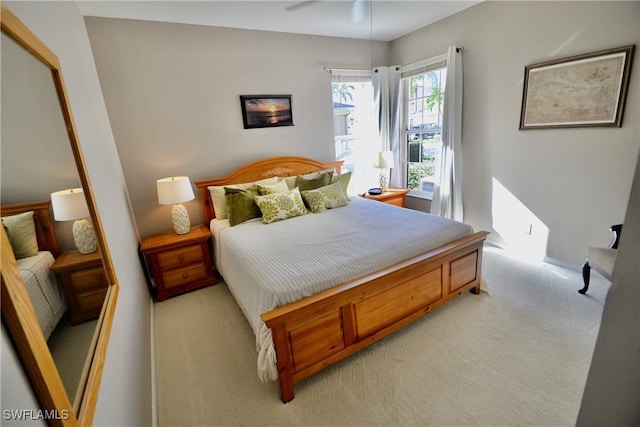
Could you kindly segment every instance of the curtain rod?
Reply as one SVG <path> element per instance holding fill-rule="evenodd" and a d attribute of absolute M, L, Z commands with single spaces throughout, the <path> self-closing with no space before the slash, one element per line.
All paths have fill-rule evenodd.
<path fill-rule="evenodd" d="M 411 69 L 419 67 L 428 64 L 441 61 L 446 58 L 446 54 L 442 54 L 431 58 L 413 63 L 405 66 L 395 66 L 405 69 Z M 324 71 L 329 72 L 359 73 L 370 73 L 373 71 L 370 69 L 354 69 L 342 68 L 324 67 Z M 456 47 L 456 52 L 460 53 L 464 50 L 464 46 L 459 46 L 461 47 Z M 375 69 L 376 67 L 372 67 Z"/>
<path fill-rule="evenodd" d="M 351 72 L 358 73 L 356 72 L 365 73 L 370 73 L 372 69 L 354 69 L 340 68 L 324 67 L 324 71 L 331 72 L 335 71 L 338 72 Z"/>

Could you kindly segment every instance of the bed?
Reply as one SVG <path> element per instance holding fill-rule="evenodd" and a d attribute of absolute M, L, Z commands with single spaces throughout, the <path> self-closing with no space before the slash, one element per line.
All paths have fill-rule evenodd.
<path fill-rule="evenodd" d="M 317 213 L 308 213 L 265 225 L 260 218 L 252 218 L 233 227 L 225 216 L 216 217 L 216 198 L 214 190 L 229 185 L 332 171 L 334 177 L 340 177 L 341 162 L 325 163 L 302 157 L 276 157 L 259 161 L 241 168 L 225 177 L 196 182 L 204 214 L 214 237 L 214 263 L 254 330 L 258 352 L 258 372 L 262 380 L 279 379 L 281 401 L 286 402 L 293 400 L 295 384 L 332 364 L 377 341 L 467 291 L 480 293 L 483 242 L 488 232 L 474 232 L 470 226 L 419 212 L 353 196 L 344 206 Z"/>
<path fill-rule="evenodd" d="M 43 333 L 46 339 L 48 339 L 62 317 L 67 308 L 67 301 L 63 289 L 57 281 L 55 275 L 50 269 L 56 258 L 60 253 L 60 248 L 50 214 L 50 200 L 38 202 L 31 202 L 4 206 L 0 207 L 3 223 L 5 217 L 14 217 L 33 212 L 26 217 L 32 217 L 37 247 L 37 254 L 22 257 L 18 254 L 16 262 Z"/>

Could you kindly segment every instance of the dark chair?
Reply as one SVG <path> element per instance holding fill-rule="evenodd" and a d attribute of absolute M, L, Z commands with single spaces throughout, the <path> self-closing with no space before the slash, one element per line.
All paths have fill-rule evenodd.
<path fill-rule="evenodd" d="M 598 272 L 610 281 L 611 281 L 617 253 L 617 249 L 622 229 L 622 224 L 619 224 L 610 226 L 610 229 L 613 234 L 613 239 L 608 248 L 594 247 L 588 248 L 586 252 L 587 257 L 582 269 L 583 275 L 584 287 L 578 291 L 583 295 L 587 292 L 590 280 L 590 271 L 592 267 Z"/>

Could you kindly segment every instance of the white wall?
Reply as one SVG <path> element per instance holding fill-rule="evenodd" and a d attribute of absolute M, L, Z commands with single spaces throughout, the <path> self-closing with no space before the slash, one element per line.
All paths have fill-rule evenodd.
<path fill-rule="evenodd" d="M 602 320 L 576 426 L 582 426 L 628 426 L 640 424 L 640 334 L 637 329 L 640 324 L 640 238 L 640 156 L 639 156 L 623 229 L 613 272 L 612 286 L 608 294 L 602 316 Z"/>
<path fill-rule="evenodd" d="M 482 3 L 406 36 L 391 43 L 391 63 L 407 64 L 446 52 L 448 45 L 464 46 L 463 167 L 463 197 L 465 220 L 476 228 L 491 231 L 491 240 L 577 265 L 584 261 L 584 249 L 589 246 L 606 246 L 610 240 L 609 225 L 623 222 L 635 163 L 640 146 L 640 129 L 638 119 L 640 109 L 640 2 L 489 2 Z M 603 128 L 518 131 L 525 65 L 630 44 L 637 45 L 622 128 Z M 524 234 L 529 225 L 533 225 L 533 234 Z"/>
<path fill-rule="evenodd" d="M 144 236 L 170 230 L 170 206 L 158 206 L 155 180 L 174 175 L 189 175 L 192 181 L 222 176 L 245 164 L 268 156 L 297 155 L 328 161 L 335 159 L 330 76 L 323 67 L 369 68 L 371 64 L 371 46 L 368 41 L 177 24 L 98 18 L 85 18 L 103 92 L 140 232 Z M 292 94 L 294 126 L 260 129 L 243 129 L 239 96 L 252 94 Z M 374 66 L 386 62 L 388 43 L 375 43 Z M 195 225 L 203 221 L 198 200 L 185 204 Z"/>
<path fill-rule="evenodd" d="M 120 291 L 94 422 L 95 425 L 149 425 L 152 419 L 153 395 L 151 376 L 151 331 L 150 327 L 151 303 L 137 253 L 138 240 L 133 219 L 129 212 L 125 184 L 99 83 L 84 21 L 74 2 L 6 2 L 7 6 L 57 55 L 59 59 L 87 168 L 110 251 L 112 255 Z M 25 405 L 17 409 L 33 407 L 34 401 L 21 377 L 5 375 L 6 369 L 18 372 L 22 369 L 15 354 L 3 347 L 6 342 L 3 327 L 2 382 L 3 395 L 9 390 L 19 396 L 11 401 L 11 405 Z"/>

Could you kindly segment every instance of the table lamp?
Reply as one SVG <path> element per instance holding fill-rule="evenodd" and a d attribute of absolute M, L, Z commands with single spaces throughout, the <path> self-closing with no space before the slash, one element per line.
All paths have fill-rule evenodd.
<path fill-rule="evenodd" d="M 72 230 L 75 245 L 79 252 L 83 254 L 94 253 L 97 249 L 97 242 L 94 228 L 88 218 L 89 213 L 84 193 L 82 188 L 72 188 L 51 193 L 51 201 L 55 221 L 66 221 L 75 220 Z"/>
<path fill-rule="evenodd" d="M 380 170 L 379 181 L 379 185 L 383 192 L 387 191 L 388 173 L 388 169 L 393 168 L 394 159 L 392 151 L 381 151 L 378 155 L 378 162 L 376 166 Z"/>
<path fill-rule="evenodd" d="M 170 177 L 157 180 L 157 184 L 158 200 L 159 204 L 167 205 L 172 204 L 172 221 L 175 232 L 180 235 L 187 234 L 190 230 L 190 220 L 189 215 L 186 209 L 181 203 L 194 199 L 194 193 L 188 176 L 180 176 L 176 177 Z"/>

